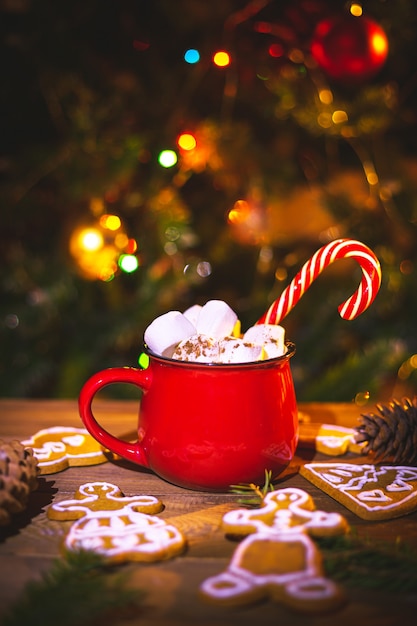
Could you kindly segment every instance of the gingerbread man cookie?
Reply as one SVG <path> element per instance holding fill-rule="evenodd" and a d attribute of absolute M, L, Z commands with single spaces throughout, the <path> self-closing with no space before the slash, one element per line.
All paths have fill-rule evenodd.
<path fill-rule="evenodd" d="M 307 493 L 299 489 L 287 488 L 268 493 L 261 508 L 253 510 L 241 509 L 226 513 L 223 518 L 223 527 L 226 533 L 247 535 L 235 551 L 227 570 L 205 580 L 199 589 L 203 598 L 222 605 L 238 606 L 269 597 L 299 611 L 316 612 L 331 610 L 340 607 L 345 600 L 344 594 L 339 586 L 323 575 L 321 554 L 308 535 L 323 536 L 346 533 L 348 526 L 342 515 L 315 510 L 314 502 Z"/>
<path fill-rule="evenodd" d="M 23 446 L 32 447 L 34 455 L 38 461 L 39 474 L 50 474 L 59 472 L 71 466 L 86 466 L 100 464 L 109 460 L 109 457 L 105 455 L 103 447 L 90 435 L 86 429 L 81 428 L 56 426 L 38 431 L 29 439 L 21 442 Z"/>
<path fill-rule="evenodd" d="M 278 533 L 305 530 L 312 536 L 323 536 L 339 534 L 344 534 L 348 529 L 348 525 L 344 517 L 336 513 L 329 513 L 315 509 L 314 501 L 308 493 L 303 490 L 295 488 L 284 488 L 267 493 L 264 498 L 262 507 L 258 509 L 239 509 L 228 512 L 223 516 L 222 526 L 227 534 L 240 535 L 246 535 L 256 532 L 267 532 Z"/>
<path fill-rule="evenodd" d="M 408 466 L 382 465 L 342 463 L 308 463 L 300 468 L 300 474 L 316 486 L 332 497 L 361 518 L 368 520 L 384 520 L 399 517 L 417 510 L 417 467 Z"/>
<path fill-rule="evenodd" d="M 163 509 L 162 503 L 153 496 L 138 496 L 126 497 L 117 486 L 106 482 L 91 482 L 80 485 L 73 499 L 52 504 L 48 510 L 48 518 L 62 521 L 76 520 L 71 526 L 65 540 L 65 547 L 69 550 L 93 550 L 103 555 L 108 562 L 119 562 L 127 560 L 143 561 L 147 562 L 171 558 L 182 552 L 185 547 L 185 538 L 176 527 L 158 518 L 154 515 Z"/>

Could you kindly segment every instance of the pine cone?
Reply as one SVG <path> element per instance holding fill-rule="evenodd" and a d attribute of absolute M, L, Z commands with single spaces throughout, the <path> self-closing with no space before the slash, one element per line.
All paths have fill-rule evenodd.
<path fill-rule="evenodd" d="M 26 507 L 29 493 L 37 487 L 38 462 L 31 448 L 25 448 L 19 441 L 5 442 L 0 439 L 0 526 L 4 526 L 11 522 L 11 514 L 21 512 Z"/>
<path fill-rule="evenodd" d="M 356 429 L 355 439 L 357 443 L 367 442 L 363 449 L 363 454 L 372 454 L 377 462 L 384 461 L 389 461 L 396 464 L 417 465 L 417 396 L 412 401 L 406 397 L 401 401 L 394 399 L 387 406 L 381 405 L 376 405 L 380 415 L 372 413 L 361 415 L 361 423 Z"/>

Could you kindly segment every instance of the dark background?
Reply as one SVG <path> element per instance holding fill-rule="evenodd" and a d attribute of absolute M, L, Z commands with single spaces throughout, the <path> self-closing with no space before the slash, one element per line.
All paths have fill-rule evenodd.
<path fill-rule="evenodd" d="M 415 30 L 417 9 L 413 1 L 363 1 L 364 16 L 370 17 L 387 35 L 390 49 L 385 64 L 369 76 L 364 72 L 335 80 L 311 60 L 310 46 L 317 23 L 331 16 L 347 19 L 349 3 L 331 0 L 250 2 L 214 0 L 89 0 L 3 0 L 0 4 L 1 87 L 0 98 L 0 395 L 6 397 L 76 397 L 83 382 L 95 371 L 112 365 L 135 365 L 142 348 L 143 331 L 154 316 L 212 298 L 224 298 L 237 312 L 244 328 L 254 323 L 318 247 L 338 237 L 358 239 L 372 248 L 381 260 L 384 283 L 372 307 L 352 322 L 341 320 L 336 309 L 358 286 L 361 272 L 355 263 L 341 261 L 326 270 L 283 322 L 288 336 L 298 345 L 292 365 L 298 399 L 355 401 L 360 405 L 415 393 L 417 357 L 416 319 L 417 203 Z M 91 259 L 92 275 L 82 269 L 81 252 L 70 252 L 71 237 L 78 228 L 102 228 L 110 255 L 121 256 L 113 234 L 99 226 L 101 216 L 118 215 L 122 225 L 119 231 L 137 244 L 138 271 L 128 274 L 117 268 L 113 275 L 100 278 L 101 259 Z M 180 153 L 175 139 L 183 131 L 193 132 L 198 140 L 198 159 Z M 176 150 L 180 158 L 174 168 L 161 168 L 157 156 L 165 148 Z M 233 57 L 229 68 L 215 68 L 211 58 L 216 49 L 227 49 Z M 232 224 L 229 213 L 237 200 L 245 200 L 247 212 Z M 182 55 L 190 47 L 200 50 L 200 63 L 188 65 Z M 347 123 L 327 123 L 333 110 L 347 111 Z M 326 105 L 317 97 L 323 88 L 332 92 L 333 102 Z M 278 44 L 279 56 L 269 54 L 271 44 Z M 356 24 L 351 27 L 350 36 L 358 44 Z M 358 55 L 368 60 L 366 44 Z M 338 46 L 326 50 L 336 56 Z"/>

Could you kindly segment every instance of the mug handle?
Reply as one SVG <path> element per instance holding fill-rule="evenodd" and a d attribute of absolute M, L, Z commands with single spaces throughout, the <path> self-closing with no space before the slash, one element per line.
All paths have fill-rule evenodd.
<path fill-rule="evenodd" d="M 144 449 L 139 441 L 132 443 L 124 441 L 111 434 L 98 423 L 92 411 L 92 402 L 97 392 L 106 386 L 115 383 L 126 383 L 133 384 L 138 387 L 143 391 L 148 390 L 151 384 L 152 378 L 151 364 L 145 370 L 131 367 L 119 367 L 109 368 L 98 372 L 90 377 L 83 386 L 79 396 L 78 403 L 80 416 L 86 428 L 93 437 L 103 446 L 116 454 L 144 467 L 149 468 L 149 464 Z"/>

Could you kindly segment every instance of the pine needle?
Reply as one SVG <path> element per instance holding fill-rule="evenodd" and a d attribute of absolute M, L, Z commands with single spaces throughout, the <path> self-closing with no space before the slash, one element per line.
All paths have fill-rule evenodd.
<path fill-rule="evenodd" d="M 45 626 L 84 626 L 117 609 L 125 611 L 127 607 L 136 607 L 143 597 L 139 591 L 126 589 L 123 577 L 106 566 L 102 557 L 92 551 L 67 552 L 65 557 L 54 561 L 51 569 L 45 573 L 41 580 L 28 583 L 18 600 L 9 610 L 3 620 L 2 626 L 21 626 L 25 624 L 41 624 Z"/>
<path fill-rule="evenodd" d="M 377 542 L 366 539 L 360 538 L 351 533 L 345 536 L 322 538 L 316 540 L 322 552 L 326 575 L 338 582 L 350 587 L 402 593 L 417 592 L 417 551 L 410 546 L 405 544 L 398 538 L 394 544 Z"/>
<path fill-rule="evenodd" d="M 256 508 L 261 506 L 266 494 L 274 490 L 274 486 L 272 483 L 272 472 L 265 469 L 265 478 L 264 485 L 261 487 L 252 483 L 244 483 L 230 486 L 230 492 L 238 494 L 247 494 L 252 495 L 252 497 L 239 499 L 239 503 L 243 505 Z"/>

